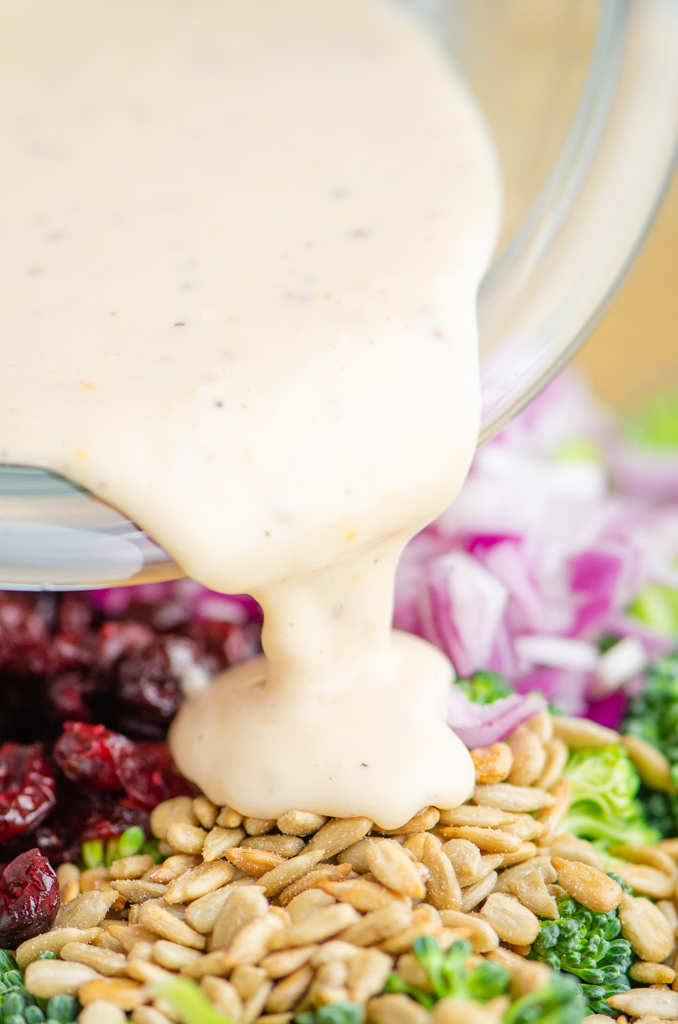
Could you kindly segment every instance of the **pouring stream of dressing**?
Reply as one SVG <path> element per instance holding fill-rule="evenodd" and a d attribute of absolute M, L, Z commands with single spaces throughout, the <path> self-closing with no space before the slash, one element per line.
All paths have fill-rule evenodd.
<path fill-rule="evenodd" d="M 180 769 L 216 802 L 267 819 L 295 807 L 331 815 L 367 815 L 384 827 L 397 827 L 425 804 L 454 807 L 468 796 L 474 779 L 469 754 L 443 721 L 451 668 L 443 655 L 417 638 L 390 632 L 394 570 L 404 543 L 452 501 L 464 478 L 475 446 L 479 411 L 474 295 L 490 254 L 498 224 L 499 192 L 491 145 L 469 97 L 426 32 L 382 0 L 0 0 L 0 115 L 4 185 L 0 199 L 0 330 L 4 377 L 0 401 L 0 461 L 48 467 L 86 486 L 138 522 L 195 578 L 218 591 L 253 593 L 264 607 L 264 658 L 235 668 L 185 705 L 171 729 L 171 748 Z"/>

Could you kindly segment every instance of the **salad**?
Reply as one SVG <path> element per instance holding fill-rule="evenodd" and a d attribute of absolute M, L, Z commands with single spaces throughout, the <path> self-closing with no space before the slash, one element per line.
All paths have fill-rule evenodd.
<path fill-rule="evenodd" d="M 181 702 L 222 670 L 260 652 L 261 609 L 248 597 L 213 594 L 189 580 L 86 594 L 0 594 L 0 667 L 4 683 L 0 756 L 0 1019 L 8 1024 L 116 1024 L 130 1018 L 138 1024 L 255 1024 L 428 1024 L 575 1024 L 583 1019 L 678 1020 L 677 942 L 678 808 L 678 402 L 657 401 L 621 427 L 604 414 L 575 377 L 563 376 L 477 456 L 461 498 L 406 549 L 397 580 L 395 624 L 434 642 L 450 657 L 458 677 L 449 696 L 448 721 L 471 749 L 477 784 L 471 801 L 453 810 L 426 808 L 392 834 L 365 818 L 331 819 L 294 809 L 275 821 L 245 817 L 235 808 L 217 807 L 176 772 L 165 744 L 166 731 Z"/>

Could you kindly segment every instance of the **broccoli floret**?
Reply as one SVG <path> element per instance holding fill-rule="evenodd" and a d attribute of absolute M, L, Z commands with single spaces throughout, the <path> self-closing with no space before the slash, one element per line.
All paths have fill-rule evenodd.
<path fill-rule="evenodd" d="M 512 695 L 514 691 L 508 682 L 499 673 L 483 670 L 479 670 L 468 680 L 460 680 L 459 685 L 466 696 L 475 703 L 482 705 L 490 704 L 499 699 Z"/>
<path fill-rule="evenodd" d="M 678 655 L 666 657 L 651 665 L 647 671 L 645 685 L 642 692 L 630 700 L 622 728 L 627 732 L 642 738 L 661 751 L 669 761 L 672 778 L 678 789 Z M 661 792 L 642 787 L 639 797 L 646 809 L 646 818 L 666 837 L 675 836 L 678 829 L 678 794 Z"/>
<path fill-rule="evenodd" d="M 427 973 L 433 993 L 418 988 L 408 983 L 397 972 L 390 975 L 384 991 L 406 993 L 429 1009 L 440 999 L 452 996 L 485 1003 L 506 992 L 512 976 L 507 969 L 491 961 L 484 960 L 471 969 L 467 968 L 467 961 L 471 953 L 471 945 L 465 941 L 455 941 L 447 952 L 443 951 L 435 939 L 429 936 L 416 938 L 413 944 L 413 953 Z"/>
<path fill-rule="evenodd" d="M 627 972 L 634 958 L 630 943 L 621 936 L 621 926 L 616 910 L 604 914 L 592 912 L 569 895 L 558 899 L 560 919 L 556 921 L 543 921 L 529 955 L 555 969 L 576 975 L 580 979 L 582 993 L 590 1013 L 599 1013 L 614 1017 L 618 1016 L 606 1001 L 609 996 L 626 991 L 630 988 Z"/>
<path fill-rule="evenodd" d="M 645 684 L 642 692 L 630 700 L 627 712 L 623 722 L 623 729 L 646 740 L 662 752 L 672 765 L 674 782 L 678 783 L 678 654 L 661 659 L 650 666 L 647 671 Z"/>
<path fill-rule="evenodd" d="M 426 971 L 432 992 L 416 988 L 394 972 L 390 977 L 384 991 L 406 993 L 430 1010 L 439 999 L 450 997 L 486 1003 L 508 992 L 512 972 L 492 961 L 482 960 L 469 970 L 468 964 L 471 948 L 467 941 L 456 941 L 446 953 L 442 951 L 435 939 L 427 936 L 414 941 L 413 952 Z M 514 1001 L 504 1015 L 503 1024 L 580 1024 L 587 1012 L 587 1003 L 583 993 L 583 986 L 573 978 L 555 972 L 547 985 Z M 300 1024 L 317 1024 L 312 1021 L 304 1021 Z"/>
<path fill-rule="evenodd" d="M 314 1011 L 300 1012 L 295 1019 L 298 1024 L 361 1024 L 365 1016 L 365 1008 L 360 1004 L 349 1002 L 338 1002 L 322 1006 Z"/>
<path fill-rule="evenodd" d="M 587 1012 L 587 1006 L 580 984 L 565 974 L 554 973 L 551 982 L 542 988 L 524 995 L 509 1007 L 503 1019 L 503 1024 L 580 1024 Z"/>
<path fill-rule="evenodd" d="M 638 798 L 644 809 L 645 816 L 648 823 L 660 833 L 663 838 L 673 838 L 678 830 L 678 798 L 675 794 L 671 794 L 651 789 L 643 784 L 639 791 Z"/>
<path fill-rule="evenodd" d="M 640 778 L 623 745 L 612 745 L 601 748 L 587 748 L 573 751 L 563 772 L 572 780 L 572 798 L 569 810 L 560 829 L 605 847 L 617 843 L 651 844 L 659 838 L 659 832 L 647 822 L 643 806 L 636 798 L 640 788 Z"/>

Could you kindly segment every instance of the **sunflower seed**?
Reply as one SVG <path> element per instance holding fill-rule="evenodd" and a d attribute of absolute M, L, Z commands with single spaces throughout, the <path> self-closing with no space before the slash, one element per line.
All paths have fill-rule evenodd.
<path fill-rule="evenodd" d="M 585 864 L 569 861 L 556 857 L 551 857 L 551 863 L 556 872 L 559 884 L 572 896 L 589 909 L 599 913 L 606 913 L 614 909 L 619 905 L 622 895 L 622 890 L 618 883 L 598 869 Z"/>
<path fill-rule="evenodd" d="M 601 747 L 620 743 L 622 738 L 618 733 L 590 720 L 577 717 L 559 715 L 552 718 L 554 734 L 559 738 L 571 749 L 577 749 L 587 747 Z"/>
<path fill-rule="evenodd" d="M 31 994 L 40 998 L 48 999 L 57 995 L 76 995 L 79 988 L 87 982 L 97 979 L 101 979 L 101 975 L 86 965 L 59 960 L 36 960 L 28 964 L 25 974 L 25 981 L 26 987 Z"/>
<path fill-rule="evenodd" d="M 177 971 L 199 959 L 202 955 L 199 951 L 177 943 L 162 939 L 155 942 L 152 947 L 152 957 L 157 964 L 169 970 Z"/>
<path fill-rule="evenodd" d="M 324 857 L 324 849 L 309 850 L 307 846 L 305 851 L 296 857 L 286 860 L 260 877 L 259 883 L 264 889 L 266 896 L 270 898 L 277 896 L 285 889 L 310 871 Z"/>
<path fill-rule="evenodd" d="M 443 910 L 440 915 L 444 926 L 454 928 L 467 928 L 469 932 L 469 940 L 474 953 L 487 953 L 497 948 L 499 944 L 499 938 L 493 927 L 477 913 L 463 913 L 459 911 Z"/>
<path fill-rule="evenodd" d="M 373 822 L 365 817 L 354 817 L 356 818 L 335 819 L 328 822 L 319 829 L 308 842 L 306 849 L 308 854 L 318 851 L 323 852 L 323 859 L 330 859 L 354 844 L 365 836 L 373 826 Z"/>
<path fill-rule="evenodd" d="M 227 829 L 217 825 L 208 833 L 204 841 L 202 851 L 203 859 L 208 862 L 216 860 L 222 857 L 225 851 L 237 847 L 245 838 L 246 834 L 244 829 L 240 828 Z"/>
<path fill-rule="evenodd" d="M 130 1011 L 141 1004 L 150 1002 L 152 997 L 142 984 L 129 979 L 117 978 L 101 978 L 84 983 L 78 990 L 78 999 L 84 1006 L 95 1001 L 102 1000 L 108 1003 L 112 1003 L 125 1011 Z"/>
<path fill-rule="evenodd" d="M 125 1024 L 127 1018 L 125 1012 L 115 1004 L 101 1000 L 97 1000 L 88 1004 L 81 1012 L 78 1017 L 79 1024 Z"/>
<path fill-rule="evenodd" d="M 60 956 L 63 960 L 84 964 L 92 968 L 100 974 L 107 976 L 124 976 L 126 972 L 127 960 L 125 955 L 96 947 L 86 943 L 76 941 L 65 944 L 61 949 Z"/>
<path fill-rule="evenodd" d="M 648 900 L 642 897 L 636 898 L 623 893 L 618 909 L 618 916 L 621 923 L 622 934 L 630 943 L 637 956 L 642 960 L 659 963 L 667 958 L 672 950 L 674 937 L 670 925 L 660 910 Z"/>
<path fill-rule="evenodd" d="M 473 797 L 476 803 L 482 806 L 489 806 L 509 812 L 513 811 L 528 812 L 537 810 L 555 803 L 555 799 L 547 792 L 535 786 L 527 787 L 514 786 L 507 783 L 499 783 L 492 785 L 482 785 L 476 786 Z"/>
<path fill-rule="evenodd" d="M 463 889 L 461 910 L 465 912 L 471 911 L 493 891 L 498 877 L 496 871 L 491 871 L 485 878 L 478 882 Z"/>
<path fill-rule="evenodd" d="M 310 986 L 314 976 L 314 971 L 310 966 L 304 965 L 287 976 L 274 987 L 268 996 L 265 1009 L 270 1013 L 276 1013 L 288 1011 L 294 1009 L 301 1000 Z"/>
<path fill-rule="evenodd" d="M 281 835 L 264 835 L 255 837 L 248 837 L 240 844 L 242 849 L 252 849 L 272 852 L 286 859 L 296 856 L 304 849 L 304 842 L 300 837 Z"/>
<path fill-rule="evenodd" d="M 411 835 L 423 831 L 427 831 L 435 826 L 439 822 L 441 812 L 436 807 L 428 807 L 417 813 L 403 825 L 396 829 L 382 829 L 375 826 L 373 832 L 383 835 Z"/>
<path fill-rule="evenodd" d="M 199 824 L 204 828 L 208 830 L 212 829 L 215 825 L 218 814 L 218 809 L 205 795 L 201 795 L 193 800 L 192 807 L 193 812 Z"/>
<path fill-rule="evenodd" d="M 139 918 L 140 925 L 162 938 L 200 950 L 205 949 L 205 938 L 184 922 L 180 920 L 169 910 L 157 905 L 146 902 L 141 907 Z"/>
<path fill-rule="evenodd" d="M 276 824 L 280 832 L 286 835 L 299 836 L 303 836 L 311 834 L 318 831 L 327 821 L 327 817 L 310 812 L 299 811 L 298 810 L 287 812 L 277 819 Z"/>
<path fill-rule="evenodd" d="M 341 902 L 349 903 L 362 913 L 366 913 L 387 906 L 397 898 L 396 894 L 381 884 L 362 878 L 356 878 L 348 881 L 323 881 L 320 886 L 323 891 Z M 448 861 L 448 866 L 452 868 Z"/>
<path fill-rule="evenodd" d="M 220 1013 L 224 1014 L 228 1020 L 238 1021 L 242 1019 L 243 1007 L 242 998 L 233 984 L 225 979 L 207 975 L 201 980 L 201 987 L 210 1001 Z"/>
<path fill-rule="evenodd" d="M 234 869 L 229 863 L 220 860 L 212 862 L 204 862 L 198 866 L 190 869 L 172 882 L 165 893 L 164 898 L 168 905 L 181 902 L 194 901 L 222 887 L 233 877 Z"/>
<path fill-rule="evenodd" d="M 110 869 L 110 874 L 112 878 L 117 880 L 128 879 L 138 879 L 155 866 L 153 858 L 148 855 L 142 854 L 138 854 L 114 861 Z"/>
<path fill-rule="evenodd" d="M 663 871 L 641 864 L 624 863 L 615 866 L 615 873 L 640 894 L 656 899 L 668 899 L 673 895 L 674 885 L 674 879 L 666 875 Z"/>
<path fill-rule="evenodd" d="M 37 960 L 41 953 L 49 951 L 58 955 L 63 946 L 70 942 L 89 943 L 103 931 L 99 927 L 88 929 L 66 928 L 54 929 L 27 940 L 18 947 L 15 956 L 19 969 L 24 971 L 30 962 Z"/>
<path fill-rule="evenodd" d="M 158 804 L 151 813 L 150 818 L 151 829 L 155 837 L 162 840 L 167 840 L 169 827 L 175 823 L 184 823 L 197 826 L 198 820 L 194 813 L 191 797 L 185 796 L 179 796 Z"/>
<path fill-rule="evenodd" d="M 403 901 L 396 901 L 388 906 L 368 913 L 344 932 L 341 938 L 354 945 L 363 947 L 375 945 L 411 926 L 413 918 L 413 913 L 411 905 Z"/>
<path fill-rule="evenodd" d="M 629 970 L 629 977 L 633 980 L 648 985 L 656 985 L 671 984 L 675 979 L 675 971 L 663 963 L 645 962 L 641 960 L 634 963 Z"/>
<path fill-rule="evenodd" d="M 246 925 L 256 919 L 264 917 L 268 912 L 268 903 L 260 888 L 248 887 L 231 890 L 233 894 L 227 897 L 214 922 L 212 934 L 212 949 L 219 950 L 224 950 L 229 948 L 236 934 Z"/>
<path fill-rule="evenodd" d="M 521 839 L 513 834 L 498 829 L 469 826 L 452 826 L 440 828 L 439 832 L 443 839 L 464 839 L 476 845 L 479 849 L 494 853 L 506 853 L 515 852 L 521 846 Z"/>
<path fill-rule="evenodd" d="M 480 915 L 497 933 L 502 940 L 513 945 L 530 945 L 539 933 L 540 922 L 536 915 L 512 896 L 501 893 L 493 893 L 488 897 L 480 911 Z"/>
<path fill-rule="evenodd" d="M 285 906 L 302 893 L 322 884 L 326 881 L 342 881 L 351 873 L 350 865 L 346 864 L 337 865 L 323 865 L 304 874 L 280 892 L 279 899 L 281 905 Z M 320 855 L 313 852 L 312 857 Z"/>
<path fill-rule="evenodd" d="M 543 744 L 538 735 L 525 725 L 519 725 L 508 739 L 513 758 L 511 770 L 507 778 L 507 782 L 520 786 L 527 786 L 536 782 L 543 772 L 546 762 L 547 755 Z"/>
<path fill-rule="evenodd" d="M 318 911 L 290 925 L 274 938 L 271 949 L 280 949 L 317 943 L 332 937 L 352 925 L 359 920 L 359 915 L 355 909 L 347 904 L 334 904 Z"/>
<path fill-rule="evenodd" d="M 513 757 L 510 747 L 505 743 L 496 743 L 490 746 L 474 748 L 470 752 L 474 764 L 476 784 L 481 785 L 492 784 L 501 782 L 508 777 L 512 767 Z"/>
<path fill-rule="evenodd" d="M 404 850 L 394 840 L 382 839 L 373 842 L 365 853 L 365 860 L 373 875 L 383 884 L 392 890 L 404 896 L 416 899 L 422 899 L 426 894 L 426 890 L 421 878 L 416 869 L 415 865 Z"/>
<path fill-rule="evenodd" d="M 186 822 L 172 822 L 167 829 L 167 840 L 174 850 L 183 853 L 196 855 L 202 853 L 203 845 L 208 833 L 204 829 Z"/>
<path fill-rule="evenodd" d="M 370 1024 L 427 1024 L 429 1017 L 428 1012 L 420 1005 L 406 995 L 399 993 L 391 993 L 386 995 L 378 996 L 370 1000 L 367 1005 L 367 1018 Z"/>

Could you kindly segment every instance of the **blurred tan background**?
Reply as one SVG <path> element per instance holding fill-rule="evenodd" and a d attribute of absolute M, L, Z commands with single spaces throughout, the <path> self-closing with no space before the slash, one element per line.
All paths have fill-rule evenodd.
<path fill-rule="evenodd" d="M 606 314 L 574 362 L 587 372 L 597 392 L 607 401 L 621 409 L 631 408 L 652 392 L 674 388 L 678 393 L 678 173 L 674 179 L 648 240 L 633 270 Z"/>
<path fill-rule="evenodd" d="M 521 223 L 549 173 L 570 129 L 586 80 L 602 9 L 601 0 L 461 0 L 452 7 L 460 20 L 451 24 L 452 47 L 486 114 L 500 158 L 506 194 L 503 242 L 510 238 Z M 628 279 L 574 363 L 587 371 L 599 395 L 622 410 L 629 408 L 657 389 L 675 388 L 678 394 L 678 178 L 677 174 L 645 246 Z"/>

